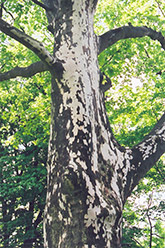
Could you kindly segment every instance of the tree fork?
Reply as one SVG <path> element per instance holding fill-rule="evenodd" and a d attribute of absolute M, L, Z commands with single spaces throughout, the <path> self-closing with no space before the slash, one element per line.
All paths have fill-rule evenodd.
<path fill-rule="evenodd" d="M 0 30 L 32 50 L 44 62 L 44 68 L 41 63 L 32 65 L 32 67 L 27 68 L 29 75 L 49 69 L 52 77 L 52 87 L 51 96 L 52 100 L 50 140 L 49 144 L 47 201 L 45 210 L 44 227 L 44 248 L 68 247 L 77 247 L 92 248 L 96 247 L 115 248 L 121 248 L 121 228 L 122 212 L 125 201 L 139 181 L 161 156 L 165 149 L 165 140 L 164 115 L 159 121 L 148 136 L 141 142 L 131 149 L 122 148 L 115 139 L 111 130 L 104 106 L 104 95 L 100 87 L 100 75 L 97 57 L 99 53 L 119 40 L 124 39 L 148 36 L 152 39 L 157 39 L 164 49 L 165 41 L 163 35 L 147 27 L 135 27 L 131 25 L 112 30 L 98 37 L 93 32 L 93 19 L 97 0 L 43 0 L 44 5 L 49 7 L 45 8 L 49 24 L 52 25 L 55 42 L 53 55 L 49 53 L 41 43 L 0 19 Z M 4 75 L 9 78 L 16 77 L 19 73 L 16 67 L 14 71 L 0 74 L 1 79 Z M 21 76 L 27 76 L 26 68 L 21 68 Z"/>

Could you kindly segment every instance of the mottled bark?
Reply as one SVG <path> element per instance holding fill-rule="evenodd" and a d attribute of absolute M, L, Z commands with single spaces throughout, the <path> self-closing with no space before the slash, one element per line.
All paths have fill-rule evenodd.
<path fill-rule="evenodd" d="M 49 150 L 48 183 L 47 204 L 45 212 L 45 247 L 93 247 L 120 247 L 122 202 L 120 185 L 122 183 L 120 179 L 117 186 L 115 167 L 116 161 L 120 159 L 121 154 L 120 147 L 113 137 L 109 125 L 104 106 L 102 92 L 99 87 L 100 77 L 97 58 L 98 47 L 97 38 L 93 30 L 93 5 L 89 6 L 89 1 L 81 1 L 82 4 L 70 1 L 63 1 L 63 6 L 58 14 L 61 18 L 56 20 L 55 31 L 55 55 L 61 63 L 61 67 L 51 71 L 52 75 L 52 118 Z"/>
<path fill-rule="evenodd" d="M 49 24 L 48 28 L 54 36 L 54 52 L 52 56 L 41 44 L 0 20 L 0 30 L 19 41 L 36 53 L 39 57 L 48 67 L 52 77 L 52 90 L 51 127 L 49 147 L 47 196 L 44 223 L 44 248 L 61 248 L 66 247 L 83 248 L 121 248 L 121 232 L 122 212 L 125 201 L 139 181 L 164 152 L 164 116 L 158 123 L 150 134 L 139 144 L 132 149 L 127 149 L 120 146 L 113 136 L 105 110 L 103 93 L 100 86 L 100 75 L 97 57 L 99 53 L 120 39 L 140 37 L 147 35 L 153 39 L 157 39 L 164 48 L 164 39 L 161 34 L 145 27 L 134 27 L 130 26 L 110 31 L 100 37 L 95 36 L 93 29 L 93 19 L 97 0 L 43 0 L 43 7 L 37 1 L 33 1 L 45 9 Z"/>
<path fill-rule="evenodd" d="M 56 58 L 49 53 L 42 43 L 36 40 L 28 35 L 24 32 L 16 28 L 0 18 L 0 30 L 7 35 L 13 38 L 31 50 L 43 61 L 49 66 L 50 66 L 56 63 Z"/>
<path fill-rule="evenodd" d="M 132 159 L 130 159 L 130 164 L 131 166 L 128 171 L 127 176 L 127 182 L 125 188 L 125 196 L 126 200 L 127 198 L 131 193 L 135 186 L 137 185 L 141 178 L 143 178 L 148 171 L 154 166 L 156 162 L 164 152 L 165 150 L 165 113 L 160 119 L 152 130 L 140 143 L 133 147 L 131 151 L 132 155 Z"/>

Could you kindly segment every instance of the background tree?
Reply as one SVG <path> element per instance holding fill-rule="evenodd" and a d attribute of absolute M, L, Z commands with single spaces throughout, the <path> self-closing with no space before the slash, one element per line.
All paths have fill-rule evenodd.
<path fill-rule="evenodd" d="M 57 179 L 56 172 L 60 175 L 56 191 L 52 193 L 57 193 L 58 197 L 52 197 L 48 202 L 48 206 L 50 203 L 50 211 L 47 216 L 48 220 L 47 231 L 48 235 L 45 244 L 49 243 L 49 247 L 57 245 L 57 242 L 66 243 L 69 248 L 72 245 L 82 246 L 84 244 L 109 247 L 113 247 L 120 246 L 120 236 L 117 222 L 123 208 L 119 202 L 123 200 L 122 206 L 128 194 L 122 190 L 124 183 L 121 179 L 124 173 L 129 180 L 126 169 L 130 169 L 128 165 L 133 159 L 127 155 L 134 155 L 134 151 L 143 153 L 142 145 L 136 146 L 131 150 L 122 148 L 110 134 L 112 130 L 107 131 L 108 123 L 104 111 L 102 90 L 109 84 L 99 87 L 100 76 L 98 72 L 96 47 L 93 47 L 93 35 L 92 22 L 86 22 L 94 10 L 92 1 L 86 1 L 80 10 L 79 5 L 72 11 L 67 10 L 73 7 L 71 3 L 63 8 L 58 12 L 60 16 L 55 16 L 56 24 L 54 28 L 54 21 L 49 13 L 57 14 L 56 5 L 52 6 L 45 1 L 45 5 L 42 5 L 35 1 L 47 11 L 49 23 L 49 30 L 55 34 L 55 54 L 59 49 L 58 56 L 58 60 L 47 51 L 42 45 L 16 29 L 7 25 L 2 19 L 0 26 L 2 31 L 22 43 L 36 53 L 42 61 L 46 62 L 46 65 L 40 62 L 36 63 L 26 69 L 17 67 L 7 73 L 1 74 L 1 80 L 3 80 L 18 76 L 30 76 L 38 72 L 44 71 L 49 69 L 52 75 L 52 123 L 57 122 L 55 127 L 59 130 L 52 129 L 55 133 L 56 141 L 52 135 L 52 153 L 56 149 L 59 161 L 58 166 L 51 175 L 51 181 Z M 164 47 L 164 39 L 161 34 L 145 27 L 136 28 L 132 26 L 133 23 L 131 19 L 131 24 L 127 27 L 125 26 L 121 29 L 116 29 L 100 36 L 101 43 L 99 52 L 103 50 L 117 41 L 124 38 L 140 37 L 146 35 L 153 39 L 157 39 Z M 106 66 L 103 59 L 113 51 L 106 51 L 100 59 L 101 70 L 104 64 L 105 73 L 100 78 L 110 83 L 109 77 L 115 75 L 115 67 L 124 68 L 128 62 L 127 57 L 135 63 L 136 53 L 131 54 L 131 50 L 127 50 L 132 43 L 128 43 L 126 47 L 127 53 L 123 52 L 124 57 L 120 60 L 118 56 L 120 49 L 114 49 L 114 53 L 108 58 Z M 28 23 L 24 17 L 28 9 L 25 5 L 25 11 L 22 14 L 23 5 L 8 2 L 7 15 L 14 18 L 12 15 L 14 7 L 18 14 L 15 24 L 22 29 L 20 19 L 25 24 L 28 32 Z M 55 228 L 48 227 L 53 217 L 52 226 L 59 224 L 62 228 L 61 232 L 67 233 L 66 237 L 57 235 L 58 241 L 53 239 Z M 129 182 L 125 184 L 131 192 L 133 188 L 149 168 L 149 167 L 144 170 L 140 169 L 139 179 L 134 177 L 131 188 Z M 75 29 L 77 24 L 84 30 L 77 41 L 77 28 L 73 34 L 71 31 L 72 24 Z M 71 63 L 76 67 L 71 58 L 76 59 L 80 59 L 80 55 L 84 56 L 78 68 L 70 67 Z M 155 161 L 149 162 L 144 152 L 141 163 L 151 167 Z M 78 10 L 83 24 L 76 23 L 71 22 L 71 17 L 75 19 Z M 76 209 L 82 213 L 82 217 L 78 228 Z M 128 101 L 132 94 L 128 86 L 126 90 Z M 156 159 L 161 155 L 162 151 L 155 149 Z M 122 124 L 126 123 L 128 128 L 129 119 L 127 114 Z M 96 112 L 93 108 L 100 104 L 96 119 Z M 64 134 L 69 129 L 68 137 L 72 137 L 68 140 Z M 119 164 L 118 175 L 116 178 L 116 165 Z M 121 200 L 117 202 L 117 196 L 120 191 Z M 83 53 L 76 57 L 77 52 L 83 49 Z M 71 35 L 77 42 L 77 44 L 70 40 Z M 120 116 L 123 112 L 116 111 L 116 116 Z M 30 60 L 36 61 L 36 57 L 31 57 L 30 53 Z M 88 123 L 88 127 L 84 134 L 85 124 Z M 87 147 L 92 150 L 90 154 L 87 153 Z M 77 231 L 76 235 L 72 235 L 75 227 Z M 162 144 L 158 142 L 158 148 L 162 148 Z M 65 122 L 70 119 L 71 126 Z M 29 33 L 32 31 L 30 23 L 29 25 Z M 156 72 L 162 75 L 162 69 Z M 161 111 L 156 112 L 157 119 Z M 85 22 L 90 30 L 85 29 Z M 133 175 L 136 170 L 129 170 Z M 115 66 L 117 58 L 120 63 Z M 77 68 L 79 72 L 79 77 L 76 78 L 77 73 Z M 82 87 L 81 91 L 76 89 L 76 87 Z M 70 215 L 72 215 L 72 223 L 70 223 Z M 122 2 L 124 8 L 127 2 Z M 56 219 L 54 212 L 58 211 Z M 73 227 L 68 230 L 68 224 Z M 54 94 L 54 86 L 56 91 L 56 97 Z M 79 107 L 75 113 L 75 106 Z M 152 148 L 148 144 L 146 149 Z M 89 41 L 91 46 L 86 47 Z M 61 106 L 61 110 L 57 111 L 59 106 Z M 96 137 L 96 131 L 99 139 L 98 141 Z M 65 37 L 67 42 L 62 42 Z M 157 54 L 160 48 L 156 48 Z M 147 48 L 146 56 L 149 56 Z M 57 114 L 57 118 L 54 118 L 54 114 Z M 90 72 L 86 69 L 91 67 Z M 108 66 L 109 61 L 113 63 Z M 85 215 L 85 226 L 83 221 Z M 65 161 L 62 159 L 65 154 Z M 87 3 L 87 8 L 83 9 Z M 68 15 L 66 19 L 66 9 Z M 63 24 L 67 23 L 67 28 Z M 160 60 L 164 57 L 160 55 Z M 40 15 L 37 11 L 36 16 Z M 72 167 L 77 166 L 76 170 Z M 34 21 L 34 30 L 36 29 Z M 65 46 L 62 52 L 62 46 Z M 106 178 L 105 170 L 108 176 Z M 56 198 L 56 204 L 53 203 Z M 64 4 L 65 0 L 60 3 Z M 117 3 L 118 10 L 119 12 L 119 6 Z M 55 102 L 56 108 L 53 107 Z M 158 136 L 161 138 L 159 131 Z M 126 21 L 130 21 L 128 17 Z M 71 73 L 71 69 L 75 70 Z M 83 117 L 83 121 L 79 120 Z M 20 144 L 20 140 L 16 145 Z M 157 146 L 153 144 L 153 148 Z M 11 7 L 12 12 L 9 11 Z M 113 103 L 112 98 L 110 102 Z M 143 135 L 146 133 L 142 131 Z M 152 142 L 152 135 L 150 139 Z M 74 136 L 77 131 L 79 132 Z"/>
<path fill-rule="evenodd" d="M 0 199 L 2 212 L 1 220 L 2 222 L 1 243 L 2 247 L 41 247 L 43 242 L 42 229 L 42 218 L 45 204 L 46 182 L 46 169 L 47 147 L 50 114 L 49 107 L 49 100 L 44 92 L 37 88 L 38 79 L 33 78 L 33 81 L 26 83 L 14 81 L 3 85 L 1 88 L 1 96 L 0 100 L 1 110 L 1 139 L 0 162 L 1 185 L 0 189 L 1 195 Z M 42 83 L 40 79 L 40 88 L 42 87 Z"/>

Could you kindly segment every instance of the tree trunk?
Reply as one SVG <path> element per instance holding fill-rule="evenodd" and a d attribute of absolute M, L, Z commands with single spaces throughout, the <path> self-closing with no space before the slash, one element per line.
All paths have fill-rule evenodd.
<path fill-rule="evenodd" d="M 121 232 L 122 212 L 125 201 L 139 181 L 158 160 L 165 150 L 165 115 L 163 115 L 150 133 L 138 144 L 131 149 L 127 149 L 120 146 L 113 136 L 105 110 L 103 90 L 97 59 L 98 54 L 121 39 L 141 37 L 147 36 L 158 41 L 165 50 L 165 39 L 161 33 L 145 26 L 137 27 L 130 25 L 111 30 L 98 37 L 93 32 L 93 19 L 97 0 L 43 0 L 34 2 L 45 9 L 49 23 L 48 29 L 54 36 L 54 51 L 53 55 L 39 42 L 25 33 L 0 18 L 0 30 L 33 51 L 41 60 L 25 68 L 17 68 L 4 73 L 0 73 L 0 81 L 21 75 L 26 77 L 42 71 L 49 70 L 52 77 L 52 95 L 51 126 L 48 162 L 48 178 L 47 195 L 44 222 L 44 248 L 82 248 L 98 248 L 121 248 Z"/>
<path fill-rule="evenodd" d="M 55 55 L 60 63 L 58 68 L 51 69 L 52 77 L 52 108 L 51 131 L 49 148 L 48 171 L 48 181 L 47 204 L 45 212 L 45 221 L 44 225 L 45 233 L 45 247 L 49 248 L 62 247 L 121 247 L 120 243 L 121 235 L 121 218 L 123 206 L 121 189 L 122 183 L 122 177 L 116 175 L 116 163 L 118 163 L 118 170 L 122 166 L 123 160 L 123 153 L 118 148 L 118 143 L 114 141 L 106 114 L 103 99 L 103 94 L 100 89 L 100 75 L 98 65 L 98 46 L 97 39 L 93 30 L 93 17 L 94 13 L 93 6 L 89 1 L 81 1 L 82 4 L 70 1 L 64 1 L 65 3 L 57 14 L 61 17 L 56 19 L 55 34 Z"/>
<path fill-rule="evenodd" d="M 106 40 L 103 36 L 97 37 L 94 33 L 93 22 L 96 0 L 67 0 L 55 1 L 45 0 L 46 7 L 49 24 L 49 29 L 54 35 L 54 58 L 46 53 L 46 58 L 52 77 L 52 100 L 51 123 L 48 163 L 48 179 L 47 194 L 44 223 L 44 248 L 71 248 L 90 247 L 121 248 L 121 232 L 122 212 L 125 201 L 139 181 L 160 157 L 164 150 L 164 115 L 160 120 L 149 135 L 139 144 L 135 146 L 132 150 L 121 147 L 115 139 L 110 128 L 104 105 L 104 97 L 100 84 L 101 79 L 98 64 L 98 53 L 119 39 L 137 36 L 141 37 L 147 35 L 154 39 L 158 39 L 164 48 L 164 39 L 161 34 L 145 27 L 137 29 L 133 27 L 116 29 L 106 33 Z M 44 55 L 39 53 L 39 57 L 43 59 Z M 131 33 L 125 34 L 126 30 Z"/>
<path fill-rule="evenodd" d="M 24 68 L 16 67 L 12 70 L 0 74 L 0 82 L 20 75 L 24 77 L 31 76 L 42 71 L 49 70 L 52 77 L 52 99 L 51 122 L 48 163 L 48 179 L 47 194 L 44 223 L 44 248 L 77 248 L 100 247 L 121 248 L 121 232 L 122 212 L 125 201 L 139 181 L 158 160 L 165 150 L 165 113 L 161 118 L 150 133 L 141 142 L 131 149 L 122 148 L 115 139 L 110 128 L 108 119 L 105 112 L 103 89 L 99 70 L 97 57 L 99 53 L 119 40 L 146 36 L 158 41 L 165 50 L 165 39 L 161 33 L 145 26 L 137 27 L 130 25 L 110 30 L 98 37 L 93 32 L 93 19 L 97 0 L 48 0 L 38 1 L 32 1 L 45 9 L 49 24 L 48 29 L 54 36 L 54 51 L 53 55 L 45 48 L 43 44 L 0 18 L 0 30 L 25 46 L 36 54 L 42 60 Z"/>

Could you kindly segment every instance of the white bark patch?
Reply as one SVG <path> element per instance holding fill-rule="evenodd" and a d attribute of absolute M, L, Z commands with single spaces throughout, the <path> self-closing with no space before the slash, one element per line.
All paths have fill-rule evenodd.
<path fill-rule="evenodd" d="M 114 151 L 110 150 L 110 160 L 112 165 L 115 165 L 117 162 L 117 157 Z"/>
<path fill-rule="evenodd" d="M 163 135 L 164 140 L 165 138 L 165 133 L 163 134 L 163 133 L 165 130 L 165 124 L 164 124 L 161 129 L 158 130 L 157 129 L 156 134 L 160 135 L 164 134 Z"/>
<path fill-rule="evenodd" d="M 72 214 L 70 204 L 68 204 L 68 211 L 70 218 L 72 218 Z"/>
<path fill-rule="evenodd" d="M 122 210 L 123 206 L 122 199 L 121 195 L 122 189 L 119 188 L 118 182 L 119 178 L 121 181 L 120 173 L 119 175 L 118 169 L 122 169 L 123 173 L 124 173 L 124 177 L 122 179 L 123 184 L 122 187 L 124 186 L 124 181 L 126 184 L 125 178 L 126 180 L 126 173 L 129 169 L 130 171 L 130 164 L 128 159 L 127 161 L 127 155 L 124 155 L 126 154 L 122 152 L 117 149 L 116 150 L 116 154 L 118 155 L 115 155 L 114 161 L 116 161 L 116 165 L 115 163 L 114 166 L 115 170 L 114 168 L 113 176 L 111 180 L 111 187 L 113 191 L 111 192 L 118 201 L 118 203 Z M 124 159 L 126 159 L 126 164 L 124 167 Z M 113 193 L 114 192 L 116 193 Z"/>
<path fill-rule="evenodd" d="M 96 193 L 100 201 L 100 204 L 102 208 L 106 208 L 107 206 L 107 204 L 103 197 L 101 190 L 101 185 L 97 180 L 96 182 L 96 186 L 95 187 Z"/>
<path fill-rule="evenodd" d="M 148 140 L 144 142 L 139 145 L 139 150 L 142 154 L 142 159 L 145 160 L 151 156 L 151 155 L 155 153 L 157 149 L 157 145 L 156 141 L 155 141 L 157 137 L 156 138 L 156 134 L 155 136 L 151 136 Z"/>
<path fill-rule="evenodd" d="M 40 55 L 42 55 L 43 59 L 45 56 L 45 61 L 50 65 L 54 64 L 56 62 L 56 58 L 51 55 L 48 51 L 43 45 L 43 44 L 39 42 L 31 37 L 25 34 L 19 32 L 15 29 L 11 29 L 10 31 L 17 37 L 21 39 L 22 40 L 23 40 L 36 50 L 37 50 L 36 54 L 39 56 Z"/>
<path fill-rule="evenodd" d="M 111 181 L 111 187 L 116 194 L 116 197 L 115 197 L 118 201 L 120 206 L 122 207 L 123 206 L 121 198 L 120 190 L 118 184 L 117 185 L 118 179 L 118 173 L 116 173 L 118 172 L 114 173 L 114 175 Z"/>
<path fill-rule="evenodd" d="M 87 175 L 83 170 L 82 175 L 86 183 L 86 186 L 88 190 L 89 195 L 93 197 L 93 199 L 95 195 L 95 191 L 93 186 L 88 175 Z"/>
<path fill-rule="evenodd" d="M 53 193 L 53 196 L 56 191 L 58 187 L 58 186 L 59 185 L 55 184 L 54 183 L 53 188 L 52 195 Z"/>
<path fill-rule="evenodd" d="M 62 201 L 65 203 L 66 203 L 66 197 L 63 193 L 61 196 Z"/>
<path fill-rule="evenodd" d="M 100 148 L 101 152 L 102 155 L 104 160 L 106 161 L 110 159 L 109 149 L 109 145 L 106 143 L 102 144 L 101 144 Z"/>
<path fill-rule="evenodd" d="M 51 217 L 48 213 L 47 216 L 47 222 L 50 224 L 52 221 L 52 215 Z"/>
<path fill-rule="evenodd" d="M 128 172 L 132 169 L 133 169 L 131 165 L 131 164 L 130 160 L 133 159 L 132 152 L 130 149 L 127 149 L 125 152 L 124 156 L 125 160 L 125 163 L 122 169 L 123 174 L 124 173 L 123 181 L 123 185 L 124 187 L 127 179 Z"/>
<path fill-rule="evenodd" d="M 122 168 L 124 160 L 124 156 L 125 154 L 117 149 L 116 148 L 117 158 L 118 168 L 115 169 Z"/>
<path fill-rule="evenodd" d="M 87 170 L 87 167 L 86 162 L 83 161 L 78 158 L 77 157 L 76 162 L 81 165 L 82 169 Z"/>
<path fill-rule="evenodd" d="M 68 120 L 66 128 L 69 130 L 70 128 L 71 122 L 72 121 Z"/>
<path fill-rule="evenodd" d="M 90 207 L 92 208 L 88 208 L 87 214 L 84 216 L 85 220 L 85 223 L 87 227 L 88 227 L 93 224 L 94 224 L 96 219 L 97 219 L 97 217 L 101 212 L 100 206 L 95 206 L 94 208 Z"/>
<path fill-rule="evenodd" d="M 90 245 L 85 245 L 81 248 L 89 248 L 89 246 Z M 90 247 L 93 248 L 97 248 L 93 245 L 91 246 Z"/>
<path fill-rule="evenodd" d="M 65 231 L 62 235 L 63 236 L 60 236 L 58 247 L 59 248 L 60 248 L 62 243 L 63 243 L 65 239 L 67 234 L 66 233 Z"/>
<path fill-rule="evenodd" d="M 60 198 L 59 200 L 59 207 L 63 210 L 65 210 L 65 208 L 64 204 L 61 200 Z"/>
<path fill-rule="evenodd" d="M 63 217 L 60 211 L 58 214 L 58 217 L 61 222 L 63 219 Z"/>

